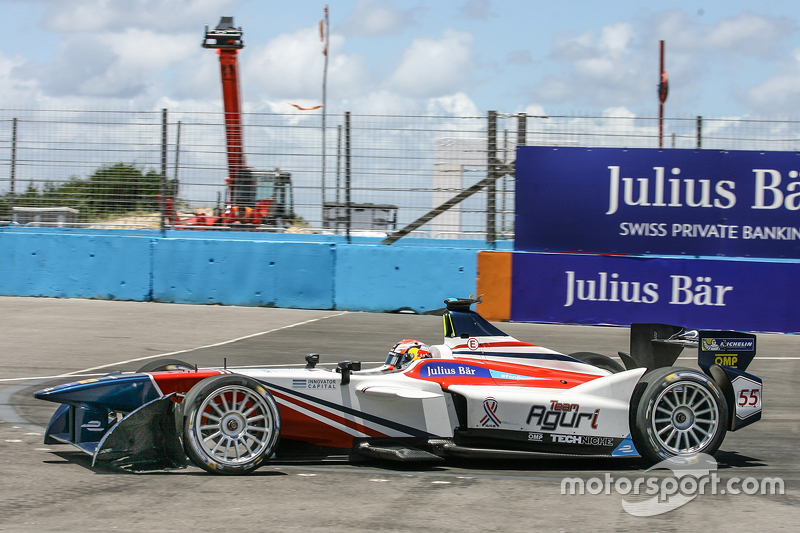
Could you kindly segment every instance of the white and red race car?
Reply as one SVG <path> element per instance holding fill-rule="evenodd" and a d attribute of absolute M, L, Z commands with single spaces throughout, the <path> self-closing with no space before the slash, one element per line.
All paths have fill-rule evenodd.
<path fill-rule="evenodd" d="M 342 360 L 335 369 L 318 368 L 319 355 L 308 354 L 306 368 L 264 369 L 197 368 L 178 360 L 153 361 L 135 373 L 115 373 L 36 391 L 35 398 L 61 403 L 47 429 L 45 444 L 70 443 L 93 456 L 93 464 L 140 471 L 186 467 L 188 460 L 211 473 L 246 475 L 273 458 L 317 458 L 335 455 L 403 461 L 442 461 L 449 457 L 516 458 L 581 456 L 640 457 L 653 463 L 669 458 L 715 453 L 728 431 L 735 431 L 760 419 L 762 380 L 745 372 L 756 353 L 756 335 L 729 331 L 692 331 L 661 324 L 632 324 L 630 353 L 619 353 L 627 369 L 606 356 L 584 352 L 568 355 L 520 341 L 506 334 L 470 309 L 476 299 L 447 299 L 444 315 L 444 344 L 428 346 L 408 338 L 394 346 L 383 366 L 362 371 L 360 362 Z M 701 370 L 671 367 L 685 346 L 696 347 Z"/>

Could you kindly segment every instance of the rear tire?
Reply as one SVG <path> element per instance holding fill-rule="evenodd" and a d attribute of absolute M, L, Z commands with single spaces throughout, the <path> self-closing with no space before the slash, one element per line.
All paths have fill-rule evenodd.
<path fill-rule="evenodd" d="M 183 425 L 184 451 L 194 464 L 210 473 L 229 475 L 241 475 L 248 474 L 264 464 L 272 455 L 278 443 L 280 432 L 280 415 L 277 405 L 269 392 L 256 380 L 246 376 L 231 374 L 211 377 L 199 382 L 189 391 L 183 401 Z"/>
<path fill-rule="evenodd" d="M 728 408 L 723 394 L 713 381 L 703 374 L 692 369 L 668 367 L 656 369 L 644 375 L 640 383 L 646 384 L 638 405 L 632 406 L 630 425 L 632 438 L 641 456 L 651 464 L 675 457 L 690 457 L 703 453 L 711 455 L 717 451 L 726 434 L 728 422 Z"/>
<path fill-rule="evenodd" d="M 570 356 L 584 362 L 613 373 L 623 372 L 625 368 L 612 358 L 601 354 L 590 352 L 578 352 L 576 353 L 570 354 Z"/>

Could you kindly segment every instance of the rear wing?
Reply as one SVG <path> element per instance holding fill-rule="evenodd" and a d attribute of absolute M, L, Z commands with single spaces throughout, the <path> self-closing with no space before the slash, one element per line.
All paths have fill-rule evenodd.
<path fill-rule="evenodd" d="M 714 364 L 742 371 L 746 371 L 756 354 L 756 335 L 748 333 L 729 331 L 688 330 L 682 327 L 663 324 L 648 324 L 639 323 L 631 325 L 630 353 L 619 352 L 620 356 L 627 369 L 640 368 L 654 369 L 673 365 L 685 347 L 698 349 L 698 365 L 707 373 Z"/>
<path fill-rule="evenodd" d="M 631 324 L 631 353 L 619 353 L 627 369 L 642 368 L 649 370 L 673 365 L 684 348 L 697 348 L 698 365 L 720 388 L 728 404 L 729 420 L 728 430 L 735 431 L 760 420 L 762 409 L 761 397 L 763 385 L 761 379 L 745 371 L 756 355 L 757 338 L 754 334 L 731 331 L 715 331 L 689 330 L 680 327 L 661 324 Z"/>

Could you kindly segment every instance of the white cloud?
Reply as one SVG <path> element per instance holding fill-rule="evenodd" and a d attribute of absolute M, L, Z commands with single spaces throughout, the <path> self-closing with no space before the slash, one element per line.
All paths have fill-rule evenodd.
<path fill-rule="evenodd" d="M 399 94 L 386 89 L 378 89 L 350 98 L 330 104 L 328 111 L 333 114 L 349 111 L 363 115 L 411 115 L 446 116 L 471 117 L 483 115 L 471 99 L 465 94 L 460 92 L 431 98 L 418 98 Z M 283 106 L 281 112 L 286 112 L 287 108 Z"/>
<path fill-rule="evenodd" d="M 156 34 L 148 30 L 130 28 L 117 33 L 79 34 L 72 35 L 60 44 L 58 53 L 50 65 L 30 65 L 20 66 L 19 73 L 24 77 L 37 80 L 45 94 L 52 96 L 91 96 L 129 99 L 140 95 L 155 84 L 160 73 L 198 53 L 197 40 L 190 34 L 166 35 Z"/>
<path fill-rule="evenodd" d="M 620 22 L 605 26 L 597 33 L 590 31 L 577 35 L 559 36 L 555 39 L 551 57 L 565 68 L 551 70 L 533 92 L 534 98 L 545 102 L 600 107 L 621 106 L 654 106 L 657 81 L 658 40 L 664 40 L 667 46 L 666 69 L 670 75 L 670 103 L 681 105 L 695 105 L 704 90 L 718 90 L 713 85 L 725 76 L 733 76 L 748 61 L 762 61 L 777 55 L 783 42 L 796 30 L 794 22 L 786 18 L 761 16 L 747 11 L 709 25 L 681 10 L 667 10 L 633 22 Z M 759 94 L 776 92 L 784 95 L 792 82 L 784 76 L 777 76 Z M 722 98 L 731 98 L 737 84 L 726 85 Z M 755 103 L 757 95 L 749 90 L 748 100 Z M 747 77 L 738 77 L 737 81 L 748 83 Z"/>
<path fill-rule="evenodd" d="M 345 35 L 364 36 L 380 36 L 398 33 L 413 22 L 413 10 L 402 10 L 395 7 L 390 0 L 358 0 L 348 18 L 340 29 Z"/>
<path fill-rule="evenodd" d="M 627 118 L 631 119 L 636 117 L 636 114 L 624 107 L 612 107 L 603 109 L 602 116 L 606 118 Z"/>
<path fill-rule="evenodd" d="M 17 74 L 17 70 L 24 64 L 24 59 L 18 57 L 14 58 L 9 58 L 0 51 L 0 98 L 5 102 L 13 102 L 14 106 L 25 105 L 31 105 L 36 99 L 36 84 L 34 80 L 20 78 Z"/>
<path fill-rule="evenodd" d="M 41 0 L 46 8 L 40 24 L 45 30 L 61 35 L 53 60 L 43 64 L 27 61 L 17 64 L 12 73 L 19 83 L 25 83 L 36 93 L 39 100 L 54 103 L 64 100 L 76 106 L 78 101 L 90 105 L 115 105 L 147 102 L 146 107 L 162 98 L 169 98 L 171 86 L 167 82 L 171 75 L 188 64 L 198 62 L 204 52 L 200 47 L 202 23 L 217 24 L 220 11 L 233 6 L 236 0 Z M 185 91 L 184 77 L 193 77 L 194 71 L 183 70 L 174 85 L 178 95 L 197 96 L 199 91 Z"/>
<path fill-rule="evenodd" d="M 544 117 L 548 116 L 543 106 L 536 104 L 532 104 L 525 107 L 522 112 L 529 116 L 538 117 Z"/>
<path fill-rule="evenodd" d="M 248 91 L 260 90 L 265 93 L 264 98 L 315 99 L 320 100 L 324 65 L 323 47 L 316 28 L 305 28 L 290 34 L 282 34 L 269 41 L 266 46 L 253 48 L 242 59 L 244 63 L 242 76 L 248 79 Z M 331 98 L 344 98 L 365 93 L 369 88 L 369 73 L 361 56 L 357 54 L 349 55 L 338 52 L 345 39 L 341 36 L 333 33 L 330 37 L 330 49 L 328 71 L 328 93 Z"/>
<path fill-rule="evenodd" d="M 387 82 L 390 89 L 404 95 L 423 98 L 449 95 L 465 89 L 470 79 L 471 71 L 475 63 L 472 56 L 473 35 L 447 28 L 442 39 L 420 38 L 413 41 L 403 54 L 399 65 Z"/>
<path fill-rule="evenodd" d="M 498 17 L 491 9 L 491 3 L 487 0 L 467 0 L 462 6 L 459 13 L 463 18 L 478 20 L 487 20 L 491 17 Z"/>
<path fill-rule="evenodd" d="M 647 24 L 655 38 L 666 39 L 669 43 L 671 50 L 680 53 L 719 52 L 725 54 L 742 54 L 750 56 L 771 57 L 779 48 L 780 42 L 796 30 L 794 21 L 783 17 L 767 17 L 746 11 L 734 17 L 722 19 L 715 25 L 703 24 L 694 20 L 685 12 L 678 10 L 670 10 L 656 14 Z"/>
<path fill-rule="evenodd" d="M 333 17 L 328 76 L 328 110 L 361 107 L 379 112 L 472 114 L 476 101 L 481 109 L 569 106 L 568 111 L 621 107 L 645 114 L 656 111 L 658 40 L 666 40 L 670 90 L 667 112 L 707 114 L 705 107 L 733 106 L 731 113 L 795 114 L 800 98 L 800 58 L 797 17 L 774 17 L 756 13 L 760 7 L 711 22 L 711 16 L 680 10 L 620 12 L 616 22 L 601 28 L 589 21 L 572 35 L 556 35 L 548 59 L 533 45 L 492 35 L 491 46 L 486 35 L 451 29 L 435 34 L 448 21 L 423 19 L 422 14 L 438 16 L 445 12 L 477 32 L 487 25 L 472 22 L 510 16 L 491 0 L 460 0 L 445 8 L 394 0 L 355 0 L 347 18 Z M 217 55 L 199 47 L 204 23 L 214 27 L 222 15 L 237 15 L 236 23 L 245 25 L 247 48 L 239 55 L 243 101 L 253 109 L 284 109 L 288 101 L 312 106 L 320 102 L 324 57 L 316 23 L 319 13 L 308 15 L 307 28 L 295 30 L 297 15 L 285 19 L 277 12 L 274 27 L 256 28 L 245 13 L 261 3 L 227 0 L 0 0 L 16 7 L 35 1 L 38 9 L 25 11 L 41 18 L 20 23 L 44 36 L 44 43 L 32 53 L 40 62 L 24 58 L 27 53 L 9 45 L 0 52 L 0 94 L 8 105 L 29 105 L 148 108 L 163 104 L 218 108 L 221 104 Z M 414 30 L 416 39 L 396 35 Z M 480 65 L 479 54 L 494 58 Z"/>
<path fill-rule="evenodd" d="M 794 117 L 800 113 L 800 48 L 793 50 L 791 59 L 785 63 L 779 72 L 758 85 L 747 90 L 742 99 L 753 109 L 760 113 Z"/>
<path fill-rule="evenodd" d="M 419 100 L 400 95 L 387 90 L 377 90 L 365 94 L 356 98 L 346 99 L 341 103 L 342 111 L 347 110 L 362 114 L 389 115 L 399 115 L 411 113 L 419 113 L 422 104 Z"/>
<path fill-rule="evenodd" d="M 545 79 L 535 90 L 535 98 L 550 102 L 587 102 L 596 106 L 635 103 L 652 80 L 645 79 L 641 73 L 647 71 L 644 58 L 637 54 L 633 44 L 637 38 L 631 23 L 621 22 L 603 27 L 598 36 L 593 32 L 587 32 L 577 36 L 561 36 L 554 45 L 553 59 L 568 63 L 569 71 L 565 74 L 553 75 Z"/>
<path fill-rule="evenodd" d="M 515 50 L 507 54 L 506 59 L 507 63 L 517 66 L 522 66 L 529 65 L 533 63 L 533 56 L 529 50 Z"/>
<path fill-rule="evenodd" d="M 177 31 L 193 31 L 198 35 L 202 24 L 208 24 L 212 27 L 216 26 L 220 16 L 237 4 L 236 0 L 49 0 L 44 0 L 48 7 L 42 22 L 47 29 L 61 33 L 116 32 L 133 27 L 160 32 L 168 36 Z"/>
<path fill-rule="evenodd" d="M 198 54 L 183 60 L 172 69 L 168 82 L 168 91 L 171 97 L 177 100 L 210 101 L 216 104 L 221 103 L 220 68 L 217 54 L 209 50 L 203 50 Z M 247 102 L 250 98 L 250 89 L 246 86 L 241 89 L 243 99 Z M 240 78 L 247 79 L 245 70 L 244 75 L 240 72 Z"/>
<path fill-rule="evenodd" d="M 449 115 L 463 117 L 469 116 L 470 117 L 480 116 L 484 113 L 480 113 L 473 101 L 463 92 L 453 94 L 430 99 L 427 104 L 427 113 L 431 115 Z"/>

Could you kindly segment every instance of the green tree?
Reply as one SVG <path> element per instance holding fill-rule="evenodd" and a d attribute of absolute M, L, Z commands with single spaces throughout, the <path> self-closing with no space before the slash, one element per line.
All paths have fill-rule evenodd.
<path fill-rule="evenodd" d="M 71 177 L 68 181 L 60 183 L 46 183 L 40 190 L 30 184 L 25 192 L 15 194 L 13 200 L 14 206 L 37 207 L 69 207 L 79 210 L 79 220 L 86 222 L 132 212 L 150 212 L 159 210 L 159 197 L 161 186 L 161 175 L 153 170 L 146 172 L 134 165 L 122 163 L 101 166 L 87 178 Z M 11 215 L 10 211 L 11 199 L 9 192 L 0 197 L 0 213 L 5 218 Z M 167 183 L 167 190 L 171 190 L 173 183 Z"/>

